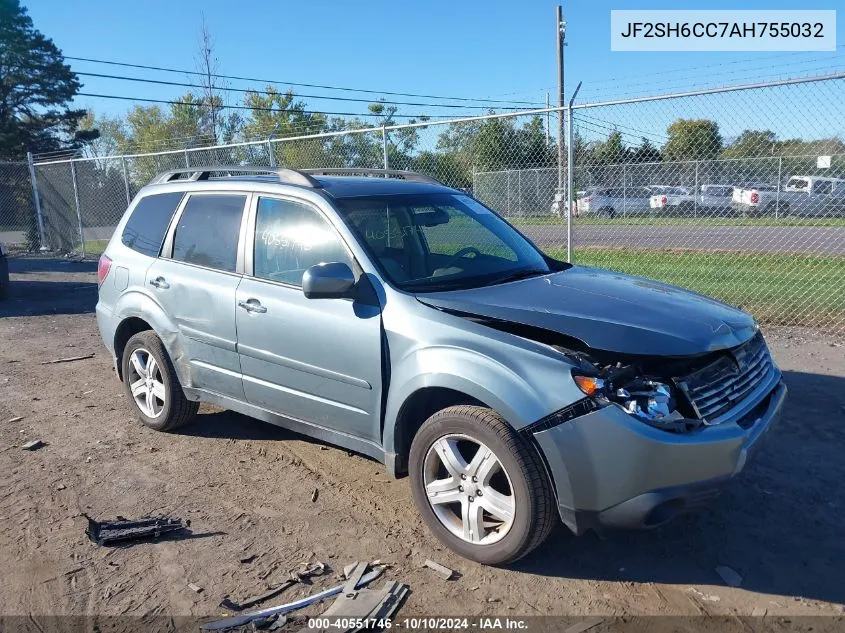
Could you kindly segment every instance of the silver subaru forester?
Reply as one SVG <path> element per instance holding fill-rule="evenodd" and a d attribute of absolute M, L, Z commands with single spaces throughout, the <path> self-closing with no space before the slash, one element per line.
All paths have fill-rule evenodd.
<path fill-rule="evenodd" d="M 511 225 L 471 196 L 417 173 L 382 170 L 294 170 L 226 166 L 164 173 L 140 191 L 124 215 L 100 261 L 97 321 L 132 407 L 146 426 L 168 432 L 193 419 L 200 402 L 209 402 L 379 459 L 393 477 L 408 474 L 418 510 L 434 534 L 462 556 L 491 565 L 514 561 L 538 546 L 552 530 L 556 513 L 575 534 L 605 526 L 654 527 L 706 501 L 740 471 L 781 410 L 787 388 L 753 319 L 742 311 L 695 293 L 637 277 L 564 263 L 548 257 Z"/>

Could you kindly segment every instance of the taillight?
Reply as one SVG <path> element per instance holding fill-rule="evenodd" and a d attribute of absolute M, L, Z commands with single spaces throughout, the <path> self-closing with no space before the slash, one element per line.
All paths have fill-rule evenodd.
<path fill-rule="evenodd" d="M 587 197 L 583 199 L 585 203 L 586 202 L 589 203 L 593 200 L 592 199 L 591 197 Z"/>
<path fill-rule="evenodd" d="M 666 196 L 662 196 L 661 199 L 661 204 L 666 205 L 668 202 L 668 200 Z"/>
<path fill-rule="evenodd" d="M 112 260 L 104 254 L 99 258 L 97 274 L 98 282 L 98 287 L 102 286 L 105 279 L 109 272 L 112 262 Z"/>
<path fill-rule="evenodd" d="M 751 193 L 750 200 L 752 204 L 756 204 L 759 203 L 759 193 L 755 191 Z"/>

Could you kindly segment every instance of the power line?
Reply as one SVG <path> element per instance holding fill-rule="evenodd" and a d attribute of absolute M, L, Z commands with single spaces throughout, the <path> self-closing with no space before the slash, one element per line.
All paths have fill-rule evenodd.
<path fill-rule="evenodd" d="M 216 78 L 272 84 L 281 84 L 293 86 L 351 92 L 357 92 L 370 94 L 419 98 L 440 99 L 478 103 L 502 103 L 532 105 L 536 105 L 536 102 L 520 101 L 510 101 L 487 99 L 479 99 L 471 98 L 396 92 L 333 86 L 244 77 L 238 76 L 215 74 Z M 80 57 L 65 56 L 65 59 L 79 61 L 166 72 L 205 76 L 202 72 L 192 71 L 153 66 Z"/>
<path fill-rule="evenodd" d="M 489 110 L 492 106 L 426 103 L 398 101 L 375 101 L 371 99 L 348 97 L 326 96 L 303 94 L 294 93 L 296 97 L 303 98 L 350 102 L 369 103 L 381 103 L 385 105 L 402 105 L 441 108 L 452 108 Z M 175 82 L 160 80 L 76 71 L 75 74 L 83 76 L 122 80 L 143 83 L 196 88 L 203 90 L 208 88 L 202 85 L 183 82 Z M 269 95 L 273 92 L 260 90 L 226 87 L 214 87 L 215 91 L 237 92 L 238 93 Z M 501 110 L 521 110 L 517 107 L 497 107 Z M 281 92 L 277 94 L 285 95 Z"/>
<path fill-rule="evenodd" d="M 207 104 L 196 102 L 190 102 L 115 95 L 110 95 L 82 92 L 78 92 L 76 96 L 83 96 L 108 99 L 124 100 L 186 106 L 203 107 Z M 381 117 L 384 115 L 370 113 L 335 112 L 313 111 L 297 110 L 293 113 L 302 114 L 308 114 L 313 115 L 318 114 L 336 116 L 365 117 Z M 221 105 L 216 107 L 223 109 L 230 109 L 271 112 L 276 113 L 283 112 L 277 108 Z M 392 117 L 397 117 L 413 119 L 430 118 L 447 118 L 451 115 L 438 115 L 416 114 L 412 115 L 402 114 L 393 114 Z"/>

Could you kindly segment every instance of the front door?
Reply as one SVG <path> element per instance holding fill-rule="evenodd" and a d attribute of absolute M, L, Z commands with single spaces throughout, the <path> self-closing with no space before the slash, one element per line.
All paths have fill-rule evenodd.
<path fill-rule="evenodd" d="M 239 360 L 236 348 L 236 290 L 241 280 L 242 263 L 238 257 L 242 220 L 248 196 L 241 194 L 202 193 L 189 195 L 177 217 L 172 235 L 168 236 L 160 256 L 146 272 L 146 283 L 165 312 L 178 325 L 179 341 L 167 345 L 174 355 L 174 363 L 189 363 L 192 386 L 244 400 Z"/>
<path fill-rule="evenodd" d="M 325 262 L 344 262 L 354 269 L 355 264 L 341 237 L 320 210 L 305 201 L 264 196 L 256 198 L 255 211 L 248 230 L 246 275 L 237 289 L 237 316 L 238 348 L 246 398 L 252 404 L 283 415 L 369 440 L 380 442 L 380 409 L 382 374 L 381 319 L 379 306 L 348 299 L 306 299 L 301 288 L 303 273 L 310 266 Z"/>

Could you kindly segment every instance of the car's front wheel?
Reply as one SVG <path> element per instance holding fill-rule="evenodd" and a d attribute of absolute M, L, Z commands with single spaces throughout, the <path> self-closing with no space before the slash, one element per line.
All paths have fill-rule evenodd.
<path fill-rule="evenodd" d="M 485 407 L 460 405 L 447 408 L 435 414 L 424 423 L 413 440 L 409 462 L 413 496 L 423 518 L 433 533 L 449 547 L 464 557 L 489 565 L 509 563 L 523 557 L 543 542 L 553 528 L 555 519 L 554 499 L 548 479 L 536 453 L 497 413 Z"/>
<path fill-rule="evenodd" d="M 194 417 L 200 403 L 189 401 L 185 396 L 168 355 L 161 341 L 153 331 L 144 331 L 131 336 L 124 349 L 122 363 L 123 382 L 129 402 L 143 423 L 150 428 L 161 431 L 169 431 L 184 425 Z"/>

